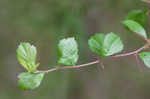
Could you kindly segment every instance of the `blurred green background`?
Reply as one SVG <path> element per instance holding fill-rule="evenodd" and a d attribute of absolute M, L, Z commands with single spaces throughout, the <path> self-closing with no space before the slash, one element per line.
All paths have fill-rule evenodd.
<path fill-rule="evenodd" d="M 24 70 L 18 62 L 16 58 L 16 49 L 20 42 L 29 42 L 33 44 L 37 47 L 38 51 L 38 61 L 41 63 L 39 69 L 45 69 L 55 67 L 57 64 L 58 55 L 57 52 L 57 44 L 59 40 L 65 37 L 75 36 L 78 41 L 80 52 L 79 51 L 80 57 L 78 64 L 86 63 L 91 61 L 96 60 L 97 56 L 96 56 L 89 50 L 87 42 L 90 36 L 95 33 L 105 33 L 114 32 L 120 36 L 125 46 L 125 52 L 129 51 L 134 50 L 142 46 L 145 42 L 132 33 L 126 31 L 121 23 L 121 22 L 130 10 L 139 9 L 149 8 L 148 4 L 141 2 L 141 0 L 0 0 L 0 99 L 150 99 L 150 70 L 142 65 L 143 72 L 139 72 L 136 62 L 134 57 L 130 56 L 117 59 L 108 59 L 104 61 L 105 68 L 104 71 L 100 70 L 99 65 L 95 65 L 84 68 L 79 69 L 67 70 L 52 72 L 46 75 L 40 87 L 34 90 L 30 91 L 23 91 L 18 88 L 17 81 L 17 75 Z M 146 30 L 149 31 L 150 24 L 147 23 Z"/>

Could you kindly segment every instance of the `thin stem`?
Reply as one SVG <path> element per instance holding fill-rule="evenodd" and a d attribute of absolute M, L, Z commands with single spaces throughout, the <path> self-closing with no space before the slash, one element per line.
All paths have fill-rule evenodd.
<path fill-rule="evenodd" d="M 142 36 L 136 32 L 132 31 L 134 33 L 142 39 L 146 41 L 148 44 L 148 39 Z"/>
<path fill-rule="evenodd" d="M 133 55 L 135 56 L 138 68 L 139 68 L 140 72 L 142 72 L 141 63 L 139 59 L 138 54 Z"/>
<path fill-rule="evenodd" d="M 38 70 L 34 73 L 46 73 L 55 71 L 60 70 L 68 69 L 72 69 L 84 67 L 91 65 L 98 64 L 102 62 L 99 60 L 95 60 L 97 61 L 87 63 L 85 64 L 78 65 L 72 66 L 62 66 L 64 67 L 57 66 L 57 67 L 46 70 Z M 115 55 L 109 57 L 114 57 L 115 58 L 127 56 L 132 55 L 136 55 L 143 50 L 149 47 L 150 45 L 150 44 L 147 43 L 146 45 L 134 51 L 126 53 Z"/>
<path fill-rule="evenodd" d="M 39 70 L 34 73 L 46 73 L 54 71 L 68 69 L 72 69 L 84 67 L 91 65 L 100 63 L 100 60 L 96 60 L 96 61 L 84 64 L 72 66 L 65 66 L 61 67 L 57 66 L 56 68 L 52 68 L 48 70 Z"/>
<path fill-rule="evenodd" d="M 132 55 L 136 54 L 145 49 L 145 46 L 142 47 L 134 51 L 126 53 L 115 55 L 111 57 L 113 57 L 117 58 L 118 57 L 122 57 Z"/>

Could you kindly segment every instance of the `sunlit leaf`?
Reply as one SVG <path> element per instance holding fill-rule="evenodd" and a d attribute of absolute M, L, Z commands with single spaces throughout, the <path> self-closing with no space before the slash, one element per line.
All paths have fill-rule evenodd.
<path fill-rule="evenodd" d="M 24 72 L 18 75 L 20 76 L 18 76 L 19 80 L 18 83 L 20 88 L 24 90 L 29 90 L 34 89 L 38 87 L 39 87 L 40 84 L 44 76 L 44 73 L 32 74 L 31 74 L 27 72 Z"/>
<path fill-rule="evenodd" d="M 68 65 L 75 65 L 77 63 L 79 55 L 78 57 L 78 46 L 76 41 L 75 38 L 71 37 L 73 38 L 67 38 L 60 41 L 58 45 L 59 58 L 58 62 L 59 64 Z"/>
<path fill-rule="evenodd" d="M 144 28 L 138 23 L 132 20 L 126 20 L 122 22 L 127 28 L 138 35 L 143 36 L 141 37 L 147 38 L 146 32 Z"/>
<path fill-rule="evenodd" d="M 96 34 L 94 35 L 90 38 L 88 44 L 89 42 L 89 46 L 92 51 L 98 54 L 102 57 L 106 56 L 110 56 L 117 53 L 121 52 L 123 49 L 123 45 L 122 41 L 121 41 L 119 36 L 113 33 L 110 33 L 106 35 L 102 34 Z"/>
<path fill-rule="evenodd" d="M 104 49 L 106 53 L 105 56 L 109 56 L 120 52 L 123 50 L 123 45 L 122 41 L 121 41 L 119 36 L 113 33 L 110 33 L 106 35 L 104 41 Z"/>
<path fill-rule="evenodd" d="M 36 47 L 35 47 L 32 45 L 28 43 L 20 43 L 20 45 L 18 47 L 17 52 L 17 56 L 18 60 L 23 67 L 29 72 L 34 72 L 39 65 L 40 64 L 36 64 L 36 58 L 37 54 Z"/>

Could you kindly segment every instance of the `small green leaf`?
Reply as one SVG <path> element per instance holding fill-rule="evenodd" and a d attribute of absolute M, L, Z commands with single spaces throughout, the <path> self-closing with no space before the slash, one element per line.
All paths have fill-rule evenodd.
<path fill-rule="evenodd" d="M 73 38 L 69 38 L 61 40 L 58 45 L 59 58 L 58 62 L 59 64 L 68 65 L 75 65 L 77 63 L 79 55 L 78 57 L 78 46 L 76 41 L 75 38 L 71 37 Z"/>
<path fill-rule="evenodd" d="M 19 80 L 18 83 L 20 88 L 24 90 L 29 90 L 34 89 L 38 87 L 39 87 L 40 84 L 44 76 L 44 73 L 33 74 L 26 72 L 24 72 L 18 75 L 20 76 L 18 76 Z"/>
<path fill-rule="evenodd" d="M 139 56 L 140 58 L 149 69 L 150 67 L 150 52 L 142 52 L 138 54 L 140 55 Z"/>
<path fill-rule="evenodd" d="M 147 14 L 148 10 L 142 10 L 144 11 L 140 10 L 134 10 L 130 12 L 129 12 L 125 19 L 128 20 L 133 20 L 142 25 L 143 26 L 146 24 L 147 20 Z"/>
<path fill-rule="evenodd" d="M 23 67 L 29 72 L 34 72 L 37 68 L 39 66 L 39 62 L 37 65 L 36 62 L 36 53 L 37 55 L 36 47 L 33 47 L 35 46 L 28 44 L 30 43 L 20 43 L 20 44 L 17 50 L 17 56 L 18 60 Z"/>
<path fill-rule="evenodd" d="M 103 45 L 105 36 L 104 34 L 96 34 L 94 35 L 90 38 L 88 42 L 89 46 L 93 53 L 94 51 L 95 53 L 101 55 L 99 56 L 104 56 L 103 53 L 104 53 L 103 49 Z"/>
<path fill-rule="evenodd" d="M 119 36 L 111 32 L 112 33 L 106 34 L 108 35 L 100 34 L 96 34 L 91 37 L 88 42 L 89 46 L 92 51 L 93 52 L 94 52 L 100 55 L 100 57 L 110 56 L 117 53 L 121 52 L 123 49 L 123 45 L 122 41 L 121 41 Z"/>
<path fill-rule="evenodd" d="M 130 30 L 138 35 L 143 36 L 141 37 L 147 38 L 146 32 L 142 26 L 138 23 L 132 20 L 127 20 L 123 21 L 123 24 Z"/>
<path fill-rule="evenodd" d="M 121 41 L 119 36 L 113 33 L 110 33 L 106 35 L 104 41 L 104 46 L 105 56 L 109 56 L 120 52 L 123 50 L 123 45 L 122 41 Z"/>

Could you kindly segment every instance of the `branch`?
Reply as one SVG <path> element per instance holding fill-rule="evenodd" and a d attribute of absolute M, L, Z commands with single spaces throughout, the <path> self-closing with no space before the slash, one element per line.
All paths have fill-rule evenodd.
<path fill-rule="evenodd" d="M 85 64 L 78 65 L 72 66 L 64 66 L 62 67 L 58 66 L 54 68 L 52 68 L 48 70 L 38 70 L 35 72 L 33 73 L 47 73 L 59 70 L 70 69 L 72 69 L 84 67 L 91 65 L 97 64 L 101 63 L 101 60 L 95 60 L 97 61 L 87 63 Z M 132 55 L 136 55 L 143 50 L 149 48 L 150 44 L 148 42 L 147 44 L 140 48 L 134 51 L 126 53 L 115 55 L 109 57 L 114 57 L 115 58 L 127 56 Z"/>
<path fill-rule="evenodd" d="M 147 43 L 148 41 L 148 39 L 142 36 L 136 32 L 132 31 L 130 31 L 134 33 L 142 39 L 146 41 Z"/>
<path fill-rule="evenodd" d="M 68 69 L 72 69 L 84 67 L 95 64 L 99 64 L 100 62 L 100 60 L 96 60 L 96 61 L 85 64 L 78 65 L 72 66 L 62 66 L 64 67 L 57 66 L 56 68 L 52 68 L 48 70 L 39 70 L 34 73 L 46 73 L 54 71 Z"/>
<path fill-rule="evenodd" d="M 140 52 L 145 49 L 145 46 L 142 47 L 134 51 L 126 53 L 115 55 L 111 57 L 113 57 L 117 58 L 118 57 L 122 57 L 132 55 L 136 54 Z"/>
<path fill-rule="evenodd" d="M 138 68 L 139 68 L 140 72 L 142 72 L 141 63 L 139 59 L 138 54 L 133 55 L 135 56 Z"/>

